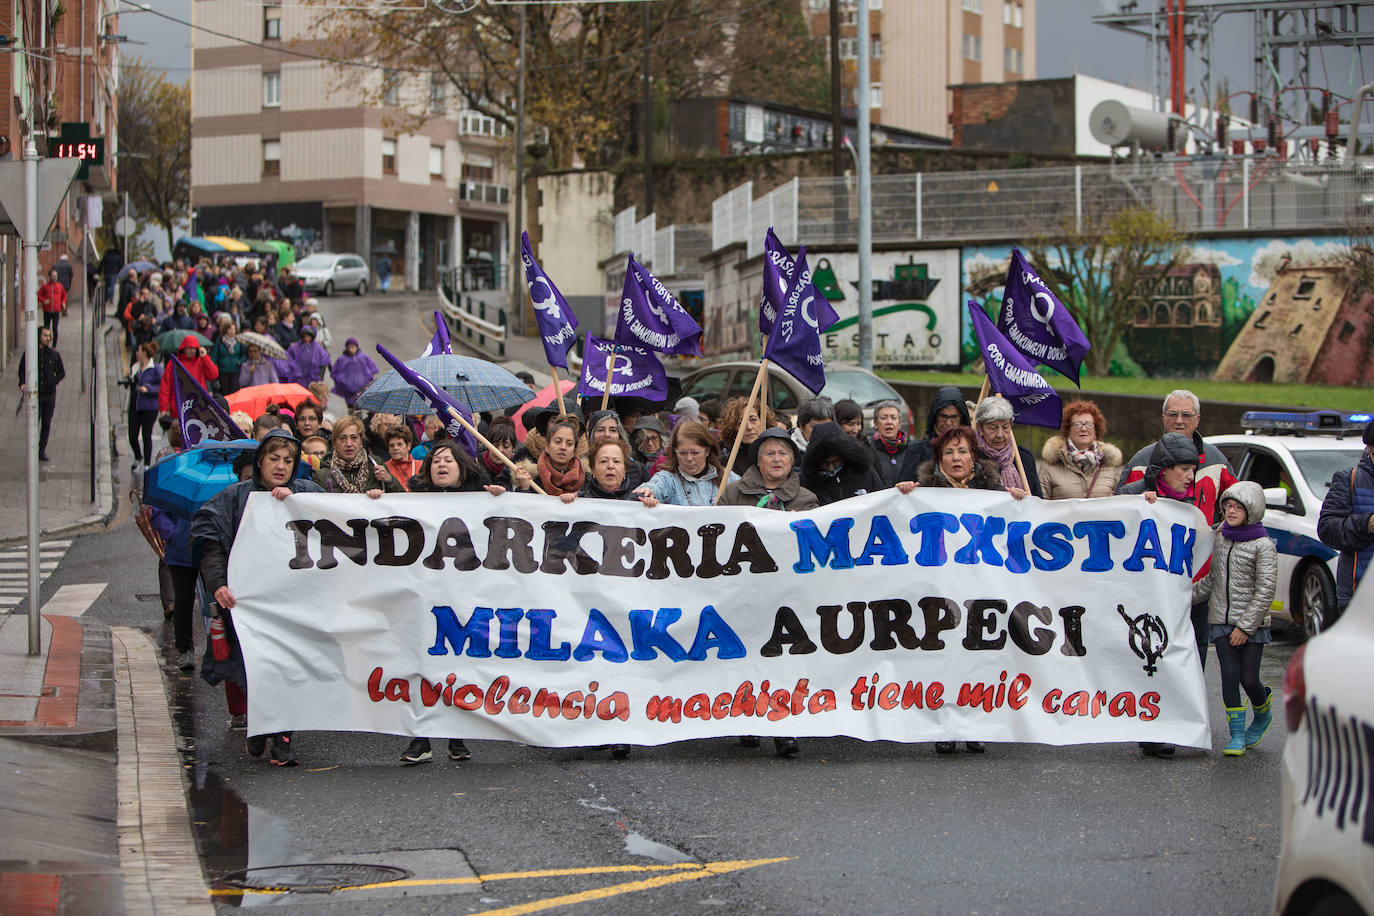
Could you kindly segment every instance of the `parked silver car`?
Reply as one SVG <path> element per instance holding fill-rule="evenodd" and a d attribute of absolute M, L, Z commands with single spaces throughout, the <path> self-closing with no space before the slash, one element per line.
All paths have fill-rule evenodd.
<path fill-rule="evenodd" d="M 337 290 L 351 290 L 360 296 L 367 292 L 370 270 L 363 258 L 355 254 L 343 253 L 317 252 L 296 263 L 293 269 L 307 291 L 318 292 L 325 296 L 331 296 Z"/>

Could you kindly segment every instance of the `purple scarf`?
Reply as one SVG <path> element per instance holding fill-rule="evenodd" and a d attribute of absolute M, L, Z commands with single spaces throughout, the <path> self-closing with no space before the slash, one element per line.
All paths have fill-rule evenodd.
<path fill-rule="evenodd" d="M 1255 540 L 1267 536 L 1267 530 L 1263 524 L 1255 523 L 1232 527 L 1224 522 L 1220 530 L 1221 535 L 1232 542 L 1242 542 Z"/>
<path fill-rule="evenodd" d="M 1009 441 L 1002 449 L 993 449 L 982 436 L 980 432 L 975 431 L 975 436 L 979 450 L 987 457 L 997 462 L 1004 487 L 1016 486 L 1025 488 L 1026 484 L 1022 479 L 1016 465 L 1016 452 L 1014 440 Z"/>

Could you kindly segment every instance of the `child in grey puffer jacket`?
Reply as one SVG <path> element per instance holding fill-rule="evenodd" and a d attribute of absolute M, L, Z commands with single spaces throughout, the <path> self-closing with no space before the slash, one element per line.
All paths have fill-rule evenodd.
<path fill-rule="evenodd" d="M 1264 644 L 1270 641 L 1270 609 L 1277 583 L 1277 551 L 1261 522 L 1265 509 L 1263 491 L 1257 483 L 1241 480 L 1222 492 L 1218 506 L 1225 518 L 1218 527 L 1209 574 L 1193 586 L 1193 601 L 1208 600 L 1210 637 L 1216 649 L 1222 677 L 1222 691 L 1231 737 L 1223 753 L 1228 756 L 1240 756 L 1260 742 L 1272 721 L 1272 691 L 1260 682 L 1259 671 Z M 1242 687 L 1250 699 L 1254 716 L 1248 728 L 1240 692 Z"/>

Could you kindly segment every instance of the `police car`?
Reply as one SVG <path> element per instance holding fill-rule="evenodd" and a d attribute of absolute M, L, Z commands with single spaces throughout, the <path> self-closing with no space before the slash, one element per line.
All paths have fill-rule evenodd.
<path fill-rule="evenodd" d="M 1310 636 L 1319 632 L 1332 621 L 1336 600 L 1335 583 L 1337 552 L 1320 542 L 1317 530 L 1318 517 L 1333 473 L 1354 467 L 1364 448 L 1360 435 L 1371 419 L 1371 414 L 1333 411 L 1297 412 L 1255 412 L 1244 413 L 1241 424 L 1246 434 L 1210 436 L 1205 440 L 1224 453 L 1238 479 L 1258 482 L 1265 491 L 1266 507 L 1264 522 L 1278 551 L 1278 586 L 1273 604 L 1274 616 L 1290 620 Z"/>
<path fill-rule="evenodd" d="M 1369 802 L 1374 788 L 1374 682 L 1369 663 L 1374 654 L 1374 577 L 1366 577 L 1353 596 L 1339 627 L 1298 647 L 1289 664 L 1283 683 L 1284 710 L 1289 731 L 1282 762 L 1282 847 L 1276 878 L 1274 912 L 1283 916 L 1313 916 L 1319 914 L 1374 913 L 1374 806 Z"/>

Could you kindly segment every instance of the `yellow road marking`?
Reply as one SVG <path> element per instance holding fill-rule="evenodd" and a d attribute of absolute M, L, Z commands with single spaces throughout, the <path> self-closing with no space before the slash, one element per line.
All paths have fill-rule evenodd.
<path fill-rule="evenodd" d="M 651 889 L 673 884 L 784 861 L 786 857 L 768 859 L 742 860 L 707 863 L 703 866 L 656 877 L 623 883 L 492 910 L 483 911 L 484 916 L 516 916 Z"/>
<path fill-rule="evenodd" d="M 712 874 L 786 861 L 786 857 L 769 859 L 730 861 L 704 864 L 686 863 L 647 865 L 594 866 L 497 873 L 478 876 L 455 878 L 415 879 L 350 886 L 337 889 L 341 891 L 430 886 L 474 885 L 482 882 L 600 874 L 659 872 L 663 871 L 689 872 L 692 877 L 703 877 Z M 206 892 L 212 896 L 229 896 L 249 894 L 279 895 L 290 892 L 288 888 L 211 888 Z"/>

